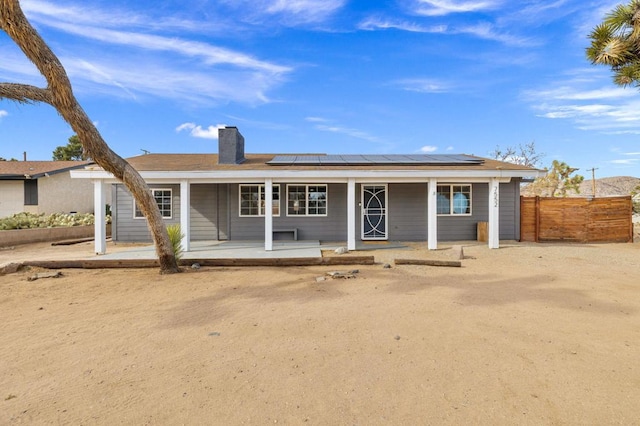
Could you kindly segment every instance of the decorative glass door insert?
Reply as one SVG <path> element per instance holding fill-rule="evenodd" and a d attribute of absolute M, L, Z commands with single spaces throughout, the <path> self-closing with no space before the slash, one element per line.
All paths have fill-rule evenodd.
<path fill-rule="evenodd" d="M 362 185 L 362 240 L 387 240 L 387 185 Z"/>

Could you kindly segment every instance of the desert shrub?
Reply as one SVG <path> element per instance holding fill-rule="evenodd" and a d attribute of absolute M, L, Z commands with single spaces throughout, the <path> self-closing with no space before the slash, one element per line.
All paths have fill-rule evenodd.
<path fill-rule="evenodd" d="M 167 230 L 174 255 L 175 255 L 176 260 L 181 260 L 183 252 L 182 248 L 181 241 L 184 235 L 181 231 L 180 224 L 173 224 L 168 226 L 167 225 Z"/>
<path fill-rule="evenodd" d="M 75 226 L 90 225 L 94 224 L 94 215 L 89 213 L 83 214 L 74 214 L 56 213 L 48 215 L 22 212 L 4 218 L 0 218 L 0 230 L 26 229 L 60 227 L 70 227 Z M 108 224 L 111 220 L 110 216 L 106 217 Z"/>

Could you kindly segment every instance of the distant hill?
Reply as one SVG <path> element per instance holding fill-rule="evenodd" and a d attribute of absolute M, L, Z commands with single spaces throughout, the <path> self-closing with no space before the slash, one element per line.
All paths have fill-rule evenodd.
<path fill-rule="evenodd" d="M 616 177 L 611 177 L 596 179 L 596 197 L 619 196 L 623 196 L 630 195 L 640 184 L 640 178 L 625 176 L 620 176 Z M 588 197 L 593 195 L 593 182 L 590 178 L 589 180 L 584 180 L 580 187 L 580 194 L 570 193 L 568 196 Z M 524 185 L 521 190 L 521 194 L 524 196 L 533 196 L 528 190 L 528 185 Z"/>
<path fill-rule="evenodd" d="M 596 197 L 630 195 L 640 184 L 640 178 L 625 176 L 620 176 L 616 177 L 611 177 L 596 179 Z M 593 180 L 584 180 L 580 186 L 580 192 L 579 196 L 593 196 Z"/>

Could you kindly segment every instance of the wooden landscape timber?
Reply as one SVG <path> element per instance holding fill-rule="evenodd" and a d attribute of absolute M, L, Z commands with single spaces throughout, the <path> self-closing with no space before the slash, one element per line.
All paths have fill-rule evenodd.
<path fill-rule="evenodd" d="M 394 262 L 397 265 L 424 265 L 428 266 L 451 267 L 462 267 L 462 261 L 444 260 L 417 259 L 395 259 Z"/>
<path fill-rule="evenodd" d="M 184 259 L 180 261 L 180 266 L 189 266 L 196 263 L 202 266 L 213 266 L 217 267 L 224 266 L 252 267 L 304 266 L 327 265 L 374 265 L 374 256 L 344 256 L 346 257 L 282 258 L 232 258 Z M 70 260 L 26 261 L 22 263 L 23 266 L 38 267 L 49 269 L 72 269 L 76 268 L 83 269 L 142 268 L 158 267 L 158 261 L 154 259 L 92 259 L 88 260 Z"/>
<path fill-rule="evenodd" d="M 86 237 L 88 238 L 68 239 L 70 240 L 59 241 L 51 243 L 52 246 L 58 246 L 73 245 L 82 243 L 86 242 L 90 242 L 94 241 L 94 237 Z"/>

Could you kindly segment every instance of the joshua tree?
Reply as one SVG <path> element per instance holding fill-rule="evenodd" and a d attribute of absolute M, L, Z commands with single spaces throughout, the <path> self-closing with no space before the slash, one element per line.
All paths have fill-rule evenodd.
<path fill-rule="evenodd" d="M 12 83 L 0 83 L 0 97 L 23 103 L 45 102 L 53 106 L 79 137 L 86 154 L 107 171 L 123 182 L 132 194 L 146 218 L 155 243 L 161 273 L 171 273 L 180 271 L 164 224 L 158 207 L 146 183 L 135 169 L 127 162 L 110 149 L 73 94 L 71 84 L 65 71 L 58 58 L 26 19 L 18 0 L 0 0 L 0 26 L 34 64 L 47 81 L 47 88 L 41 88 L 29 85 Z"/>
<path fill-rule="evenodd" d="M 640 0 L 632 0 L 628 5 L 618 5 L 613 11 L 606 15 L 602 23 L 595 27 L 589 36 L 591 40 L 591 46 L 586 49 L 587 58 L 594 64 L 610 66 L 614 74 L 614 81 L 617 85 L 626 86 L 634 84 L 636 86 L 640 86 Z"/>
<path fill-rule="evenodd" d="M 581 175 L 570 176 L 579 169 L 571 167 L 564 162 L 553 160 L 551 170 L 548 171 L 546 176 L 536 179 L 531 185 L 531 189 L 533 193 L 540 196 L 557 197 L 566 197 L 568 192 L 580 193 L 580 185 L 585 178 Z"/>

